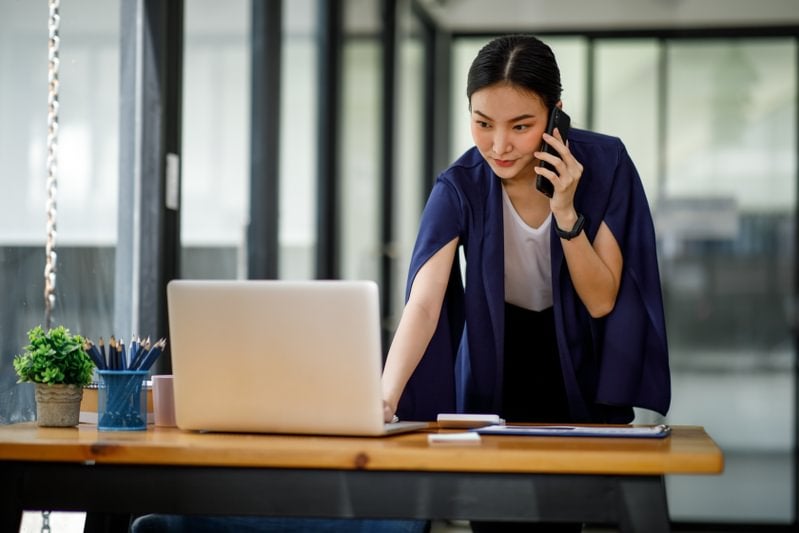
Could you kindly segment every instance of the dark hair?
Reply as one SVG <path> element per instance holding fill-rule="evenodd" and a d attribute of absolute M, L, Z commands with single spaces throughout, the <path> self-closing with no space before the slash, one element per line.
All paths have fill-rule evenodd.
<path fill-rule="evenodd" d="M 504 82 L 538 94 L 543 100 L 547 108 L 551 109 L 560 98 L 562 91 L 560 73 L 555 57 L 550 47 L 535 37 L 528 35 L 509 35 L 493 39 L 479 51 L 470 68 L 467 79 L 467 96 L 471 105 L 471 98 L 474 93 L 489 86 Z"/>

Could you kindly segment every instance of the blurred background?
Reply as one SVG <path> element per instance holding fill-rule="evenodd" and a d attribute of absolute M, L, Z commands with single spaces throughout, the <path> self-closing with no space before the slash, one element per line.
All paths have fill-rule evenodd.
<path fill-rule="evenodd" d="M 465 89 L 466 70 L 478 49 L 496 34 L 534 32 L 553 47 L 563 73 L 564 105 L 574 125 L 621 137 L 638 167 L 655 217 L 672 367 L 673 405 L 666 422 L 703 426 L 725 451 L 726 469 L 719 477 L 674 476 L 666 479 L 674 524 L 753 531 L 789 530 L 797 525 L 796 209 L 799 54 L 799 4 L 794 0 L 563 0 L 556 2 L 525 0 L 189 0 L 170 2 L 114 0 L 67 0 L 60 5 L 60 99 L 58 149 L 57 293 L 52 320 L 88 337 L 167 335 L 162 286 L 171 278 L 370 278 L 380 282 L 385 336 L 389 340 L 401 309 L 407 265 L 422 207 L 436 174 L 471 145 Z M 48 3 L 0 0 L 0 295 L 0 424 L 33 419 L 33 389 L 17 383 L 10 360 L 26 344 L 25 331 L 44 321 Z M 661 421 L 654 413 L 640 411 L 638 422 Z"/>

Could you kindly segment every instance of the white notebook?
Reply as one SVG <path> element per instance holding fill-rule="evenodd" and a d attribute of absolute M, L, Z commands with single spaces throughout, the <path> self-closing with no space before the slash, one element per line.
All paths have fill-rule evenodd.
<path fill-rule="evenodd" d="M 378 285 L 370 281 L 172 280 L 167 287 L 171 353 L 177 426 L 184 430 L 378 436 L 428 427 L 425 422 L 384 424 L 380 376 L 382 365 Z"/>

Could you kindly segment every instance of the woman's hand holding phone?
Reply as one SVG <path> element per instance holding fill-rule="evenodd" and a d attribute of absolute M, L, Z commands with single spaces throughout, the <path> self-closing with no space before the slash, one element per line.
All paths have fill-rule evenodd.
<path fill-rule="evenodd" d="M 560 139 L 559 139 L 565 146 L 570 129 L 570 117 L 557 106 L 553 106 L 549 116 L 548 123 L 545 132 L 546 135 L 554 136 L 556 129 Z M 548 197 L 552 198 L 554 194 L 554 184 L 545 176 L 538 174 L 536 177 L 536 188 Z M 544 154 L 548 154 L 555 158 L 561 158 L 559 151 L 551 145 L 544 139 L 539 150 Z M 539 167 L 547 170 L 556 174 L 559 174 L 552 162 L 548 161 L 545 155 L 538 160 L 540 160 Z"/>

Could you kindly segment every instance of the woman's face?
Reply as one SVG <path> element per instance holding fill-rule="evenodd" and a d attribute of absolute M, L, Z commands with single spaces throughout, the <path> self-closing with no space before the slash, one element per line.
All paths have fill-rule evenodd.
<path fill-rule="evenodd" d="M 534 93 L 508 84 L 496 84 L 477 91 L 471 96 L 471 132 L 475 145 L 497 176 L 503 179 L 524 178 L 535 178 L 533 167 L 539 162 L 532 153 L 539 150 L 542 140 L 542 135 L 547 125 L 548 111 L 541 97 Z"/>

